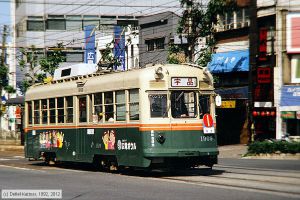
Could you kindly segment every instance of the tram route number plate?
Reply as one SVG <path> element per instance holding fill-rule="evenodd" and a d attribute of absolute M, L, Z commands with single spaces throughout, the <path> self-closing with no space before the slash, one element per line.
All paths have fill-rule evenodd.
<path fill-rule="evenodd" d="M 215 133 L 215 128 L 213 127 L 203 127 L 203 133 L 206 134 Z"/>

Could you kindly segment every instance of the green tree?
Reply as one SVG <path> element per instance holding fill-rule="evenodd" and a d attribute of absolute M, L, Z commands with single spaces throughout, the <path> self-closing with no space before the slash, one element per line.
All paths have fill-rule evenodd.
<path fill-rule="evenodd" d="M 21 89 L 24 94 L 30 86 L 36 83 L 40 83 L 45 81 L 44 80 L 48 75 L 52 76 L 54 75 L 54 71 L 58 68 L 60 63 L 64 61 L 65 61 L 65 56 L 64 56 L 62 51 L 63 47 L 63 43 L 58 43 L 56 47 L 54 47 L 52 52 L 49 52 L 49 55 L 43 56 L 39 56 L 42 52 L 37 49 L 34 45 L 28 48 L 22 48 L 20 49 L 21 55 L 22 55 L 20 60 L 19 61 L 19 66 L 21 70 L 25 72 L 25 78 L 22 82 Z"/>
<path fill-rule="evenodd" d="M 211 59 L 211 55 L 215 45 L 215 27 L 218 23 L 217 16 L 225 14 L 227 12 L 232 11 L 236 8 L 236 4 L 234 0 L 210 0 L 207 4 L 203 4 L 199 1 L 187 0 L 179 0 L 181 5 L 184 9 L 178 26 L 177 31 L 182 37 L 186 37 L 188 44 L 184 45 L 177 45 L 179 49 L 183 52 L 190 62 L 195 62 L 202 66 L 206 66 Z M 195 52 L 195 46 L 197 43 L 198 38 L 206 38 L 206 46 L 198 51 L 200 52 Z M 195 54 L 199 54 L 199 57 L 197 61 L 194 61 Z M 171 50 L 169 56 L 173 53 Z"/>
<path fill-rule="evenodd" d="M 47 73 L 51 75 L 52 77 L 54 74 L 54 70 L 58 68 L 60 63 L 65 61 L 65 57 L 63 54 L 62 50 L 64 47 L 62 43 L 58 43 L 56 47 L 55 47 L 53 52 L 50 52 L 48 56 L 42 58 L 39 62 L 39 63 L 41 67 L 41 71 L 42 70 Z"/>
<path fill-rule="evenodd" d="M 8 34 L 7 29 L 8 29 L 7 25 L 4 25 L 3 29 L 2 38 L 2 42 L 0 62 L 0 97 L 2 97 L 3 88 L 7 93 L 14 93 L 15 91 L 15 89 L 11 86 L 9 85 L 8 78 L 8 68 L 5 62 L 6 52 L 6 38 Z M 2 102 L 0 99 L 0 116 L 2 116 Z M 0 123 L 1 124 L 1 120 Z M 1 125 L 0 126 L 1 129 Z"/>

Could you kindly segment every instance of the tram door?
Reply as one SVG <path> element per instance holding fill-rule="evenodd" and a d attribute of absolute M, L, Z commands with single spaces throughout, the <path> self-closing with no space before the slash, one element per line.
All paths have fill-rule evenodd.
<path fill-rule="evenodd" d="M 94 129 L 85 128 L 81 128 L 76 130 L 76 150 L 77 154 L 76 158 L 77 160 L 90 161 L 90 158 L 91 160 L 93 156 L 92 153 L 93 145 Z M 91 99 L 84 95 L 85 96 L 79 96 L 78 98 L 79 112 L 79 123 L 87 123 L 88 117 L 87 118 L 88 108 L 88 101 Z"/>
<path fill-rule="evenodd" d="M 39 152 L 38 149 L 39 151 L 39 138 L 36 134 L 34 130 L 32 135 L 32 133 L 30 133 L 26 134 L 26 146 L 25 157 L 36 157 Z"/>

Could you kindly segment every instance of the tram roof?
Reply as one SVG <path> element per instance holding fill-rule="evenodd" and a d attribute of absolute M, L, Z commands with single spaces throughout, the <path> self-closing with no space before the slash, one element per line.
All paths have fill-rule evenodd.
<path fill-rule="evenodd" d="M 163 76 L 162 81 L 159 81 L 159 90 L 168 89 L 168 77 L 197 77 L 200 82 L 208 82 L 206 81 L 212 77 L 206 75 L 208 72 L 202 68 L 187 64 L 183 64 L 179 65 L 175 64 L 168 64 L 162 65 L 160 64 L 144 68 L 118 72 L 120 71 L 106 73 L 102 72 L 86 75 L 73 77 L 55 81 L 48 83 L 42 83 L 31 86 L 26 93 L 25 97 L 26 101 L 30 100 L 52 98 L 66 96 L 81 95 L 91 93 L 138 88 L 151 89 L 151 83 L 158 83 L 155 79 L 155 73 L 158 68 L 161 67 Z M 214 85 L 209 84 L 208 90 L 212 90 Z M 80 87 L 82 91 L 79 91 Z"/>

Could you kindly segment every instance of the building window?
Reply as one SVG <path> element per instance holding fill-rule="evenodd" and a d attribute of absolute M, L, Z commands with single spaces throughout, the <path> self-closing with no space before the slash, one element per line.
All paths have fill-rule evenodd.
<path fill-rule="evenodd" d="M 158 38 L 149 40 L 145 40 L 145 44 L 147 45 L 147 51 L 153 51 L 157 49 L 164 49 L 164 45 L 165 39 L 164 37 L 162 38 Z"/>
<path fill-rule="evenodd" d="M 116 16 L 101 16 L 100 23 L 101 24 L 109 25 L 113 25 L 117 24 L 117 21 Z M 106 28 L 105 26 L 104 28 Z"/>
<path fill-rule="evenodd" d="M 82 30 L 82 25 L 83 27 L 81 16 L 79 15 L 70 15 L 66 17 L 66 30 L 71 31 L 78 31 Z"/>
<path fill-rule="evenodd" d="M 99 17 L 95 15 L 96 16 L 92 15 L 86 15 L 84 16 L 83 17 L 83 28 L 85 28 L 87 26 L 95 26 L 97 30 L 98 29 L 99 31 Z"/>
<path fill-rule="evenodd" d="M 300 55 L 292 55 L 291 66 L 291 82 L 294 83 L 300 83 Z"/>
<path fill-rule="evenodd" d="M 47 29 L 50 30 L 66 30 L 66 19 L 65 21 L 64 16 L 58 15 L 49 15 L 47 21 Z"/>
<path fill-rule="evenodd" d="M 29 16 L 27 22 L 27 30 L 30 31 L 44 31 L 45 29 L 44 21 L 42 17 L 34 16 Z"/>
<path fill-rule="evenodd" d="M 154 51 L 154 40 L 146 40 L 145 43 L 147 46 L 147 51 Z"/>
<path fill-rule="evenodd" d="M 84 58 L 84 56 L 83 52 L 66 52 L 65 54 L 66 58 L 66 62 L 83 62 Z"/>
<path fill-rule="evenodd" d="M 155 43 L 156 49 L 164 49 L 164 46 L 165 38 L 159 38 L 155 40 Z"/>
<path fill-rule="evenodd" d="M 236 28 L 239 28 L 248 27 L 250 22 L 249 15 L 249 8 L 241 8 L 233 12 L 225 13 L 224 15 L 220 15 L 218 16 L 218 20 L 217 31 L 221 31 L 228 30 Z"/>

